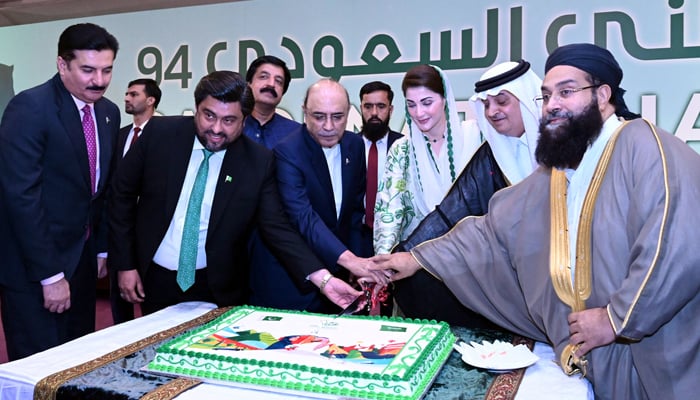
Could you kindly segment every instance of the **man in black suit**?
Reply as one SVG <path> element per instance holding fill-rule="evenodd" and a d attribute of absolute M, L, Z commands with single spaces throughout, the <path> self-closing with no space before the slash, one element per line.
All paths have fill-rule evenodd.
<path fill-rule="evenodd" d="M 119 285 L 125 300 L 140 304 L 145 315 L 181 301 L 210 301 L 222 306 L 244 304 L 248 294 L 247 240 L 253 227 L 257 227 L 275 255 L 286 263 L 298 285 L 309 290 L 315 290 L 310 281 L 335 303 L 344 307 L 361 294 L 340 280 L 322 274 L 324 267 L 308 248 L 297 231 L 292 228 L 281 204 L 275 178 L 275 162 L 271 152 L 242 134 L 245 117 L 250 114 L 254 101 L 249 86 L 239 74 L 231 71 L 218 71 L 205 76 L 198 84 L 194 93 L 196 109 L 195 117 L 162 117 L 151 120 L 143 136 L 121 162 L 114 180 L 110 208 L 110 261 L 119 272 Z M 194 225 L 192 239 L 189 226 Z"/>
<path fill-rule="evenodd" d="M 394 92 L 388 84 L 380 81 L 373 81 L 364 85 L 360 90 L 360 107 L 363 123 L 361 133 L 364 140 L 367 166 L 367 183 L 365 201 L 365 215 L 363 229 L 363 245 L 367 254 L 374 254 L 373 243 L 374 207 L 378 185 L 383 179 L 384 168 L 388 151 L 395 140 L 404 136 L 400 133 L 393 131 L 389 128 L 389 123 L 393 110 L 392 102 L 394 97 Z M 382 289 L 381 293 L 373 293 L 374 298 L 370 307 L 370 313 L 374 315 L 391 315 L 393 306 L 389 289 Z"/>
<path fill-rule="evenodd" d="M 155 80 L 148 78 L 142 78 L 130 81 L 124 99 L 125 105 L 125 112 L 133 116 L 133 123 L 125 126 L 119 130 L 118 147 L 118 154 L 123 157 L 132 145 L 138 138 L 148 122 L 153 116 L 160 102 L 162 94 L 161 90 Z"/>
<path fill-rule="evenodd" d="M 376 198 L 376 191 L 378 184 L 382 181 L 386 157 L 389 149 L 395 140 L 404 136 L 400 133 L 393 131 L 389 128 L 389 123 L 393 110 L 392 102 L 394 97 L 394 92 L 388 84 L 380 81 L 373 81 L 363 85 L 360 91 L 360 107 L 363 123 L 361 133 L 364 140 L 367 165 L 367 183 L 375 188 L 367 187 L 365 226 L 369 230 L 370 252 L 373 253 L 371 241 L 374 219 L 374 205 Z M 374 144 L 377 150 L 376 167 L 370 165 L 370 153 Z"/>
<path fill-rule="evenodd" d="M 68 27 L 59 37 L 57 64 L 58 73 L 45 83 L 20 93 L 11 100 L 4 113 L 0 128 L 0 250 L 4 261 L 0 273 L 0 293 L 3 323 L 10 360 L 21 358 L 63 343 L 93 331 L 95 326 L 95 291 L 97 277 L 106 275 L 105 260 L 97 258 L 97 253 L 106 251 L 106 225 L 101 223 L 105 189 L 110 178 L 112 157 L 120 123 L 120 114 L 116 105 L 103 97 L 111 79 L 113 63 L 118 50 L 118 41 L 103 28 L 93 24 L 84 23 Z"/>
<path fill-rule="evenodd" d="M 124 100 L 125 104 L 125 112 L 133 116 L 133 123 L 122 127 L 119 132 L 117 144 L 117 152 L 114 158 L 116 166 L 119 160 L 125 155 L 138 138 L 148 122 L 153 116 L 161 99 L 162 93 L 156 81 L 149 78 L 141 78 L 129 82 Z M 116 268 L 109 266 L 109 286 L 111 308 L 114 324 L 134 319 L 134 305 L 121 298 L 119 288 Z"/>

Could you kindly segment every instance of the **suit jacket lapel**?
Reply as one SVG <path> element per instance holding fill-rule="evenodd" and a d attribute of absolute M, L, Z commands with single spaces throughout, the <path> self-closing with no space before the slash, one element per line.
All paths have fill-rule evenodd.
<path fill-rule="evenodd" d="M 58 119 L 60 120 L 66 134 L 71 142 L 73 150 L 86 186 L 86 188 L 90 189 L 90 175 L 87 148 L 83 131 L 80 112 L 70 94 L 62 83 L 58 74 L 56 74 L 53 79 L 54 88 L 56 93 L 55 97 L 56 101 L 56 110 Z"/>
<path fill-rule="evenodd" d="M 167 170 L 167 177 L 166 200 L 165 208 L 167 215 L 171 218 L 175 211 L 187 171 L 193 148 L 194 141 L 196 136 L 195 131 L 194 122 L 187 124 L 182 124 L 176 132 L 172 136 L 171 140 L 178 143 L 170 147 L 172 150 L 169 154 L 167 161 L 164 162 L 163 168 Z"/>
<path fill-rule="evenodd" d="M 343 192 L 341 210 L 341 217 L 345 209 L 345 204 L 349 204 L 352 200 L 350 197 L 352 193 L 351 185 L 356 178 L 353 174 L 353 170 L 357 167 L 354 164 L 357 159 L 357 157 L 349 147 L 348 143 L 349 141 L 341 139 L 340 146 L 341 146 L 342 172 L 342 180 Z M 345 132 L 345 136 L 350 133 Z"/>
<path fill-rule="evenodd" d="M 115 157 L 119 157 L 119 158 L 123 157 L 124 150 L 128 136 L 133 126 L 133 123 L 122 127 L 119 131 L 117 140 Z"/>
<path fill-rule="evenodd" d="M 98 192 L 102 190 L 106 187 L 106 182 L 109 177 L 111 156 L 114 151 L 114 147 L 116 138 L 114 134 L 119 128 L 113 124 L 118 124 L 118 121 L 111 119 L 116 117 L 110 115 L 108 111 L 107 106 L 104 100 L 100 100 L 94 104 L 95 113 L 96 119 L 97 131 L 99 138 L 99 152 L 100 174 L 100 178 L 98 186 Z"/>
<path fill-rule="evenodd" d="M 228 147 L 222 163 L 220 172 L 217 181 L 209 220 L 208 235 L 214 232 L 222 218 L 226 205 L 230 203 L 232 198 L 243 188 L 248 186 L 242 182 L 246 179 L 245 174 L 240 173 L 247 168 L 252 168 L 255 164 L 254 160 L 249 159 L 248 154 L 245 150 L 247 138 L 241 136 Z"/>
<path fill-rule="evenodd" d="M 333 192 L 333 188 L 329 170 L 325 155 L 321 147 L 311 136 L 307 129 L 303 129 L 302 133 L 304 136 L 304 142 L 309 151 L 311 158 L 311 162 L 313 170 L 319 182 L 319 187 L 323 188 L 324 197 L 326 198 L 327 205 L 326 209 L 333 210 L 333 215 L 336 216 L 335 209 L 335 197 Z"/>

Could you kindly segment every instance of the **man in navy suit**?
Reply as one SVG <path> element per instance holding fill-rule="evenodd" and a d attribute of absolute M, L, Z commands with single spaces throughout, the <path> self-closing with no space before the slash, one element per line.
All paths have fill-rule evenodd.
<path fill-rule="evenodd" d="M 47 82 L 18 94 L 8 104 L 0 124 L 0 246 L 3 261 L 0 270 L 0 294 L 3 321 L 9 360 L 18 359 L 63 343 L 93 331 L 95 326 L 96 278 L 106 275 L 105 258 L 97 259 L 97 253 L 106 251 L 106 227 L 102 222 L 104 195 L 111 172 L 111 163 L 120 122 L 120 114 L 116 105 L 103 97 L 111 79 L 113 63 L 118 50 L 118 41 L 103 28 L 93 24 L 85 23 L 68 27 L 59 37 L 57 64 L 58 73 Z"/>
<path fill-rule="evenodd" d="M 144 315 L 183 301 L 208 301 L 224 306 L 244 304 L 248 297 L 248 282 L 247 243 L 253 228 L 257 228 L 275 256 L 283 261 L 300 287 L 318 292 L 314 285 L 334 302 L 344 308 L 360 294 L 338 279 L 326 277 L 322 262 L 311 252 L 298 232 L 292 227 L 281 203 L 275 178 L 275 163 L 273 153 L 243 134 L 244 118 L 250 114 L 254 100 L 249 86 L 238 73 L 230 71 L 214 71 L 200 80 L 194 92 L 196 111 L 194 117 L 162 117 L 151 119 L 145 133 L 121 161 L 113 181 L 110 211 L 109 255 L 111 264 L 118 270 L 120 291 L 127 301 L 141 304 Z M 190 248 L 186 239 L 190 219 L 194 221 L 193 252 L 181 251 Z M 198 216 L 190 218 L 190 199 L 199 197 Z M 202 197 L 194 195 L 198 181 L 203 183 Z M 182 280 L 182 275 L 191 273 L 192 280 Z M 189 255 L 193 256 L 189 265 L 183 261 Z"/>
<path fill-rule="evenodd" d="M 277 160 L 277 177 L 283 202 L 292 222 L 304 236 L 307 243 L 328 269 L 317 273 L 337 275 L 346 279 L 351 272 L 355 277 L 376 280 L 384 278 L 369 272 L 367 256 L 362 241 L 362 228 L 364 213 L 364 200 L 366 175 L 364 147 L 361 137 L 345 130 L 350 106 L 347 91 L 339 83 L 329 79 L 322 79 L 308 89 L 303 105 L 305 122 L 300 129 L 292 133 L 276 146 L 274 150 Z M 321 312 L 332 312 L 334 308 L 315 293 L 304 295 L 289 289 L 285 292 L 271 290 L 270 295 L 285 299 L 289 302 L 306 301 L 304 309 Z"/>

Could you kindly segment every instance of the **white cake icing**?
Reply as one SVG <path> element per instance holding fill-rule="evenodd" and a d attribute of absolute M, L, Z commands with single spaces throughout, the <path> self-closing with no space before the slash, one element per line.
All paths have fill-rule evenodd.
<path fill-rule="evenodd" d="M 168 342 L 159 349 L 155 358 L 148 366 L 149 370 L 168 374 L 189 376 L 241 385 L 260 385 L 269 390 L 287 390 L 311 392 L 325 395 L 367 399 L 417 399 L 424 393 L 449 355 L 455 339 L 445 323 L 369 317 L 342 317 L 250 307 L 237 307 L 191 333 Z"/>

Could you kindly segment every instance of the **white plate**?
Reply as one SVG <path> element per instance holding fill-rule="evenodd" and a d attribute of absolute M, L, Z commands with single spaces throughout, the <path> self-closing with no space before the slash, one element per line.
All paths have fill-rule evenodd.
<path fill-rule="evenodd" d="M 470 346 L 462 341 L 454 345 L 455 350 L 462 354 L 462 360 L 466 363 L 475 367 L 498 371 L 502 371 L 523 368 L 531 365 L 538 361 L 539 357 L 532 353 L 526 346 L 522 344 L 514 346 L 510 343 L 498 341 L 491 343 L 483 340 L 481 344 L 472 341 Z"/>

